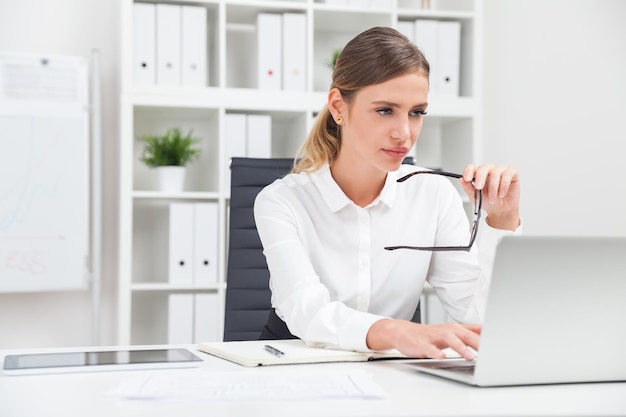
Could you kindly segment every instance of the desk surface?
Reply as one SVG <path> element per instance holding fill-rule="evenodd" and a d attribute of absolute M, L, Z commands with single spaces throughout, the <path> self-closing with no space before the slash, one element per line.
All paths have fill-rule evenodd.
<path fill-rule="evenodd" d="M 40 416 L 141 417 L 179 416 L 183 417 L 208 416 L 300 417 L 313 416 L 482 416 L 577 416 L 626 416 L 626 382 L 486 388 L 477 388 L 420 373 L 396 361 L 279 366 L 255 368 L 246 368 L 196 351 L 205 360 L 200 369 L 204 372 L 237 372 L 243 377 L 256 373 L 271 372 L 297 373 L 302 372 L 341 372 L 364 371 L 370 373 L 375 381 L 386 393 L 385 399 L 343 399 L 304 401 L 181 401 L 125 400 L 110 394 L 129 379 L 147 371 L 125 371 L 22 376 L 0 375 L 0 414 L 4 417 Z M 160 370 L 160 372 L 199 372 L 191 369 Z M 70 349 L 38 349 L 27 352 L 66 351 Z M 26 351 L 0 351 L 0 362 L 8 354 Z"/>

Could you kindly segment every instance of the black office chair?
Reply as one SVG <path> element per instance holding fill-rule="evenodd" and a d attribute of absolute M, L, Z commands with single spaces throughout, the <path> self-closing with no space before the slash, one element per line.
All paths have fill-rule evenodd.
<path fill-rule="evenodd" d="M 256 195 L 267 185 L 290 172 L 294 159 L 278 158 L 273 159 L 231 158 L 231 182 L 228 259 L 227 268 L 227 284 L 225 304 L 224 341 L 243 340 L 260 340 L 263 329 L 267 322 L 271 309 L 269 282 L 269 272 L 254 220 L 253 208 Z M 287 336 L 291 335 L 283 323 Z"/>
<path fill-rule="evenodd" d="M 253 207 L 256 196 L 265 186 L 289 173 L 293 164 L 293 159 L 281 158 L 266 159 L 246 158 L 231 158 L 231 180 L 230 213 L 226 295 L 225 302 L 224 341 L 296 338 L 289 331 L 286 325 L 276 314 L 271 306 L 269 284 L 269 272 L 254 220 Z M 420 308 L 419 304 L 412 321 L 420 323 Z M 404 162 L 413 164 L 413 158 L 406 158 Z"/>

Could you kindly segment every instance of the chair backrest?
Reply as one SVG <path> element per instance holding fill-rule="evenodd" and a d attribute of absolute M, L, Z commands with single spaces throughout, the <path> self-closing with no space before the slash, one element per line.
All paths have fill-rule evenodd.
<path fill-rule="evenodd" d="M 281 329 L 282 320 L 277 326 L 275 321 L 280 321 L 271 308 L 271 294 L 269 288 L 269 272 L 254 219 L 253 208 L 256 195 L 267 185 L 289 173 L 293 164 L 293 159 L 283 158 L 260 159 L 254 158 L 231 158 L 231 186 L 226 296 L 225 300 L 224 341 L 245 340 L 259 340 L 269 317 L 275 325 L 272 329 L 277 329 L 281 339 L 292 337 L 285 326 Z M 420 322 L 420 308 L 419 304 L 412 321 Z M 406 158 L 404 163 L 413 163 L 412 158 Z"/>
<path fill-rule="evenodd" d="M 267 321 L 271 309 L 269 283 L 269 272 L 254 220 L 253 208 L 256 195 L 267 185 L 289 173 L 293 165 L 293 159 L 281 158 L 264 159 L 248 158 L 231 158 L 231 185 L 226 297 L 225 302 L 224 341 L 243 340 L 258 340 Z"/>

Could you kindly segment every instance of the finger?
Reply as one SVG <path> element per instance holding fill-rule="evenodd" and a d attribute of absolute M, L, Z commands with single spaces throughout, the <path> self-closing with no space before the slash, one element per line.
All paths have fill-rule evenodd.
<path fill-rule="evenodd" d="M 478 335 L 480 335 L 482 330 L 482 325 L 480 324 L 464 324 L 461 326 L 469 330 Z"/>
<path fill-rule="evenodd" d="M 502 175 L 500 187 L 498 197 L 502 198 L 506 197 L 510 189 L 512 183 L 518 178 L 518 174 L 517 170 L 513 167 L 508 166 L 504 171 Z"/>
<path fill-rule="evenodd" d="M 467 331 L 459 335 L 461 342 L 463 342 L 465 346 L 470 347 L 475 350 L 477 351 L 479 347 L 480 341 L 480 336 L 479 334 L 472 331 Z M 470 354 L 473 356 L 473 353 Z"/>
<path fill-rule="evenodd" d="M 450 335 L 446 341 L 449 347 L 456 352 L 462 357 L 467 360 L 470 361 L 474 359 L 474 354 L 472 351 L 461 338 L 455 335 Z"/>
<path fill-rule="evenodd" d="M 496 166 L 491 169 L 488 175 L 487 182 L 487 191 L 489 202 L 491 204 L 495 203 L 496 197 L 499 196 L 499 190 L 501 185 L 501 181 L 504 170 L 504 167 Z"/>
<path fill-rule="evenodd" d="M 440 349 L 433 345 L 429 345 L 426 349 L 426 355 L 428 358 L 435 359 L 445 359 L 446 357 L 445 353 Z"/>
<path fill-rule="evenodd" d="M 480 190 L 484 188 L 488 177 L 490 173 L 494 168 L 494 164 L 487 164 L 478 166 L 474 173 L 474 185 L 476 189 Z"/>
<path fill-rule="evenodd" d="M 464 191 L 468 196 L 469 200 L 472 204 L 474 202 L 475 194 L 475 190 L 474 186 L 471 182 L 467 182 L 463 179 L 459 179 L 461 180 L 459 182 Z"/>
<path fill-rule="evenodd" d="M 474 173 L 476 168 L 473 164 L 469 164 L 464 167 L 461 180 L 459 178 L 459 182 L 464 191 L 468 196 L 471 203 L 474 203 L 475 191 L 474 184 L 472 183 L 474 179 Z"/>
<path fill-rule="evenodd" d="M 471 183 L 473 181 L 475 174 L 476 167 L 472 164 L 469 164 L 465 166 L 465 167 L 462 174 L 463 178 L 463 184 Z"/>

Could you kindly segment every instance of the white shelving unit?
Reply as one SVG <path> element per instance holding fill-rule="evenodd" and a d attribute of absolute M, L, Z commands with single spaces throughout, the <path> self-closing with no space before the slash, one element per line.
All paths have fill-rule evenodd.
<path fill-rule="evenodd" d="M 418 164 L 458 171 L 468 162 L 481 163 L 482 135 L 481 68 L 482 0 L 432 0 L 432 9 L 420 9 L 421 0 L 404 0 L 374 1 L 371 8 L 335 5 L 316 0 L 207 0 L 167 1 L 163 3 L 200 6 L 207 9 L 209 77 L 206 87 L 137 86 L 132 81 L 133 0 L 120 0 L 122 15 L 122 77 L 120 151 L 120 192 L 118 344 L 158 344 L 167 342 L 168 296 L 175 293 L 211 293 L 218 297 L 218 313 L 213 317 L 206 317 L 207 322 L 212 322 L 216 341 L 222 338 L 223 308 L 226 285 L 227 227 L 229 192 L 223 185 L 228 166 L 225 147 L 224 118 L 227 113 L 266 114 L 272 117 L 272 157 L 292 157 L 306 136 L 316 114 L 324 106 L 330 79 L 330 70 L 327 65 L 333 50 L 343 47 L 347 41 L 360 32 L 373 26 L 397 26 L 398 21 L 413 21 L 417 18 L 460 21 L 462 26 L 460 97 L 431 97 L 423 131 L 415 148 Z M 176 285 L 168 283 L 168 204 L 175 201 L 214 202 L 218 204 L 218 282 L 210 285 Z M 254 85 L 255 27 L 256 15 L 261 12 L 274 13 L 294 12 L 306 14 L 307 24 L 307 90 L 303 92 L 257 90 Z M 140 146 L 136 139 L 139 135 L 163 133 L 167 128 L 177 126 L 203 139 L 201 160 L 188 167 L 185 192 L 165 194 L 157 191 L 150 171 L 139 160 Z"/>

